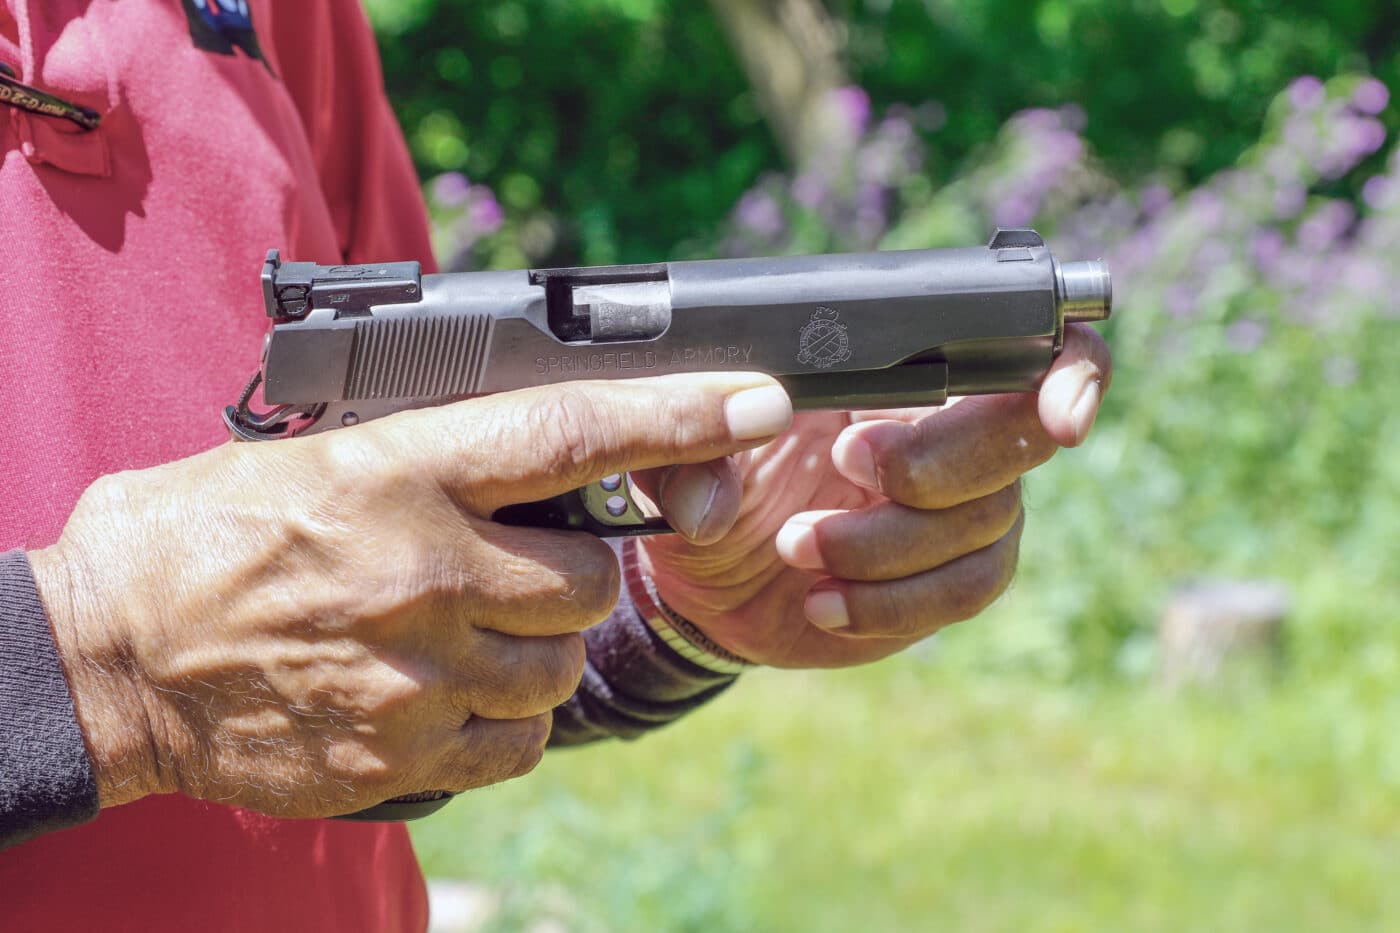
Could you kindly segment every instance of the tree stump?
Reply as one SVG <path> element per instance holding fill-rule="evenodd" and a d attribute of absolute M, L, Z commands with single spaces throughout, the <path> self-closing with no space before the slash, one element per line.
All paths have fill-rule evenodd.
<path fill-rule="evenodd" d="M 1283 628 L 1292 603 L 1286 586 L 1270 581 L 1205 581 L 1180 588 L 1169 601 L 1160 621 L 1158 644 L 1158 680 L 1170 690 L 1189 684 L 1207 685 L 1217 682 L 1226 669 L 1247 658 L 1275 665 L 1281 656 Z"/>

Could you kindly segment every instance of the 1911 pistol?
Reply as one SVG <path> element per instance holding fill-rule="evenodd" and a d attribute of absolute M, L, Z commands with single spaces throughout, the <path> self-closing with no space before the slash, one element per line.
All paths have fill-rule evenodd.
<path fill-rule="evenodd" d="M 1063 347 L 1065 323 L 1106 320 L 1112 309 L 1111 275 L 1100 261 L 1060 263 L 1033 229 L 999 229 L 986 247 L 535 270 L 423 275 L 417 262 L 330 266 L 283 261 L 271 250 L 261 274 L 265 308 L 272 323 L 259 369 L 236 404 L 225 409 L 225 422 L 238 440 L 266 440 L 310 434 L 467 397 L 581 379 L 618 379 L 670 373 L 738 369 L 770 373 L 786 387 L 796 408 L 868 409 L 942 404 L 949 396 L 1032 391 Z M 571 494 L 498 512 L 500 521 L 621 536 L 670 530 L 664 520 L 643 515 L 617 476 Z M 251 407 L 260 383 L 267 409 Z"/>
<path fill-rule="evenodd" d="M 1000 229 L 986 247 L 521 271 L 423 275 L 417 262 L 330 266 L 282 261 L 272 250 L 261 273 L 266 312 L 272 321 L 259 370 L 224 416 L 231 433 L 240 440 L 267 440 L 311 434 L 468 397 L 582 379 L 617 379 L 673 373 L 737 369 L 767 372 L 784 384 L 796 408 L 870 409 L 942 404 L 949 396 L 1034 391 L 1063 347 L 1065 323 L 1103 321 L 1112 311 L 1111 275 L 1100 261 L 1059 263 L 1032 229 Z M 497 521 L 617 536 L 669 531 L 665 521 L 640 512 L 624 477 L 612 477 L 553 500 L 500 510 Z M 395 799 L 349 817 L 376 820 L 414 819 L 437 810 L 451 795 L 432 792 Z M 251 403 L 260 384 L 267 408 L 255 410 Z"/>

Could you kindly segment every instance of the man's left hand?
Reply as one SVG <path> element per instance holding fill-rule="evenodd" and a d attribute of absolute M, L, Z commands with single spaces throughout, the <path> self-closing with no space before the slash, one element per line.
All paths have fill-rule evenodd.
<path fill-rule="evenodd" d="M 1079 445 L 1093 423 L 1110 376 L 1110 354 L 1095 330 L 1074 324 L 1067 329 L 1066 346 L 1036 394 L 974 397 L 941 408 L 859 413 L 816 413 L 799 416 L 787 433 L 762 448 L 723 460 L 672 468 L 637 478 L 682 534 L 645 539 L 639 556 L 665 602 L 726 649 L 753 662 L 783 667 L 830 667 L 863 663 L 894 653 L 945 626 L 978 614 L 1003 592 L 1014 572 L 1023 520 L 1019 478 L 1063 447 Z"/>

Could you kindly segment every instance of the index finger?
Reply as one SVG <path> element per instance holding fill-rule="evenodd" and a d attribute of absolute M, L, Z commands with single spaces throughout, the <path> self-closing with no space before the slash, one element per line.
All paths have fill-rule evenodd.
<path fill-rule="evenodd" d="M 911 418 L 858 422 L 843 431 L 832 450 L 833 464 L 846 478 L 909 507 L 924 509 L 946 508 L 990 494 L 1014 482 L 1016 478 L 1048 459 L 1059 446 L 1077 446 L 1092 427 L 1111 369 L 1106 345 L 1090 327 L 1067 327 L 1065 349 L 1042 384 L 1040 394 L 974 396 L 940 410 L 910 412 Z"/>
<path fill-rule="evenodd" d="M 392 440 L 415 451 L 460 504 L 486 517 L 502 506 L 545 499 L 612 474 L 669 465 L 708 461 L 759 445 L 788 428 L 793 410 L 785 390 L 771 377 L 755 373 L 708 373 L 613 381 L 586 381 L 522 390 L 409 413 L 383 423 Z"/>

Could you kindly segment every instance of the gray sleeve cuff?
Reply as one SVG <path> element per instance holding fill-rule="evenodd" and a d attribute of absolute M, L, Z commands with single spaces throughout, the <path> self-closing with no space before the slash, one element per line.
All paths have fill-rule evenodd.
<path fill-rule="evenodd" d="M 0 555 L 0 848 L 10 847 L 42 834 L 84 823 L 96 816 L 99 809 L 96 783 L 51 631 L 26 554 L 17 550 Z"/>

